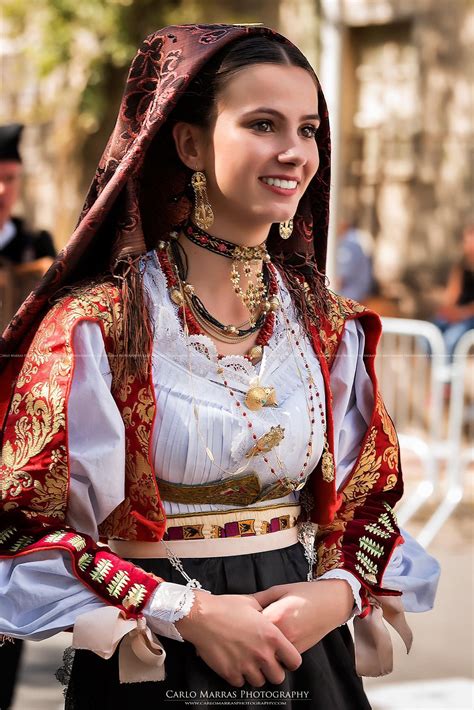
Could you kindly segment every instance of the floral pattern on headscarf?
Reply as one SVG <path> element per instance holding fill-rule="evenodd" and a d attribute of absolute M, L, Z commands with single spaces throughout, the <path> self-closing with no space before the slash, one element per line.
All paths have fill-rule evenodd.
<path fill-rule="evenodd" d="M 148 150 L 184 90 L 213 55 L 231 42 L 253 35 L 268 35 L 287 45 L 290 41 L 267 27 L 248 25 L 196 25 L 165 27 L 145 39 L 132 62 L 114 130 L 108 141 L 87 196 L 74 233 L 38 286 L 27 298 L 5 331 L 0 341 L 0 354 L 13 354 L 27 335 L 32 333 L 58 290 L 81 279 L 96 276 L 97 269 L 108 270 L 120 255 L 140 254 L 153 246 L 143 233 L 140 211 L 140 178 Z M 270 239 L 269 244 L 276 244 L 281 256 L 289 260 L 296 254 L 316 263 L 319 271 L 324 271 L 325 265 L 329 207 L 330 162 L 329 124 L 324 96 L 318 86 L 321 121 L 317 136 L 320 159 L 320 167 L 301 200 L 294 221 L 293 236 L 285 243 Z M 179 224 L 189 211 L 190 204 L 185 195 L 186 171 L 170 172 L 165 164 L 159 164 L 159 157 L 156 172 L 163 176 L 163 195 L 157 195 L 157 206 L 167 213 L 167 219 Z M 2 358 L 3 364 L 10 358 Z"/>

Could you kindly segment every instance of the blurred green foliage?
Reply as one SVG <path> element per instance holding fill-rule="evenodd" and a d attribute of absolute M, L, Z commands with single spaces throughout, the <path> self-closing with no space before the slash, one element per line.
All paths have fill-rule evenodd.
<path fill-rule="evenodd" d="M 177 0 L 36 0 L 33 4 L 27 0 L 3 0 L 4 16 L 11 26 L 12 33 L 25 39 L 28 59 L 35 64 L 39 76 L 44 78 L 59 67 L 74 69 L 76 64 L 86 73 L 85 80 L 86 87 L 80 103 L 80 111 L 100 120 L 104 112 L 109 80 L 125 73 L 126 68 L 140 43 L 147 34 L 165 25 L 180 21 L 184 14 L 191 23 L 198 19 L 199 12 L 197 3 Z"/>
<path fill-rule="evenodd" d="M 240 3 L 218 0 L 34 0 L 2 0 L 3 12 L 13 34 L 23 36 L 27 46 L 28 60 L 34 62 L 40 77 L 46 77 L 58 67 L 73 68 L 77 63 L 85 74 L 85 89 L 80 102 L 79 110 L 85 120 L 81 121 L 84 128 L 94 131 L 105 115 L 118 78 L 123 83 L 124 74 L 137 48 L 145 36 L 159 28 L 171 24 L 202 22 L 223 22 L 244 21 L 241 11 L 235 9 Z"/>
<path fill-rule="evenodd" d="M 1 0 L 3 17 L 9 29 L 7 34 L 17 38 L 27 65 L 34 67 L 40 84 L 53 77 L 54 92 L 48 91 L 46 101 L 41 101 L 41 89 L 33 120 L 48 121 L 51 115 L 58 111 L 68 118 L 69 141 L 76 145 L 76 160 L 84 170 L 86 183 L 93 171 L 107 139 L 113 128 L 129 64 L 138 47 L 147 35 L 165 26 L 173 24 L 260 21 L 255 0 L 33 0 Z M 265 0 L 265 4 L 273 4 L 273 0 Z M 61 129 L 64 138 L 64 123 Z"/>

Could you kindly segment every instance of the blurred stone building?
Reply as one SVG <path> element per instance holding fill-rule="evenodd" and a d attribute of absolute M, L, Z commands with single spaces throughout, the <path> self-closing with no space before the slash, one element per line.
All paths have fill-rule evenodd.
<path fill-rule="evenodd" d="M 280 30 L 298 44 L 316 67 L 329 102 L 333 136 L 332 244 L 339 221 L 354 222 L 374 235 L 375 272 L 382 292 L 393 300 L 403 315 L 428 315 L 434 288 L 443 281 L 449 264 L 456 259 L 462 225 L 472 218 L 472 58 L 474 42 L 474 9 L 468 0 L 218 0 L 167 0 L 167 20 L 174 22 L 262 22 Z M 24 151 L 27 182 L 23 208 L 31 219 L 54 232 L 61 247 L 74 227 L 88 181 L 109 133 L 118 105 L 128 58 L 110 69 L 106 97 L 99 120 L 80 104 L 85 85 L 95 80 L 92 66 L 102 50 L 101 41 L 82 27 L 74 40 L 78 49 L 67 66 L 60 66 L 42 76 L 33 68 L 28 45 L 41 42 L 41 25 L 30 11 L 28 44 L 24 36 L 13 36 L 7 24 L 0 27 L 4 100 L 0 107 L 0 122 L 19 120 L 26 123 Z M 141 0 L 135 0 L 129 4 L 140 17 Z M 143 35 L 157 27 L 148 27 L 142 20 L 138 29 Z"/>
<path fill-rule="evenodd" d="M 466 0 L 281 0 L 280 5 L 281 29 L 306 50 L 311 39 L 308 34 L 318 28 L 313 42 L 319 75 L 329 103 L 333 140 L 333 187 L 332 232 L 334 238 L 338 223 L 354 223 L 374 237 L 374 257 L 375 273 L 382 294 L 390 298 L 401 315 L 428 317 L 451 264 L 458 259 L 463 225 L 474 220 L 473 189 L 473 85 L 474 5 Z"/>
<path fill-rule="evenodd" d="M 329 17 L 341 34 L 341 66 L 339 192 L 339 215 L 354 218 L 375 237 L 375 273 L 383 292 L 397 299 L 403 314 L 429 315 L 434 285 L 443 282 L 449 265 L 458 257 L 462 226 L 472 219 L 473 97 L 472 79 L 474 36 L 474 5 L 460 0 L 328 0 Z"/>

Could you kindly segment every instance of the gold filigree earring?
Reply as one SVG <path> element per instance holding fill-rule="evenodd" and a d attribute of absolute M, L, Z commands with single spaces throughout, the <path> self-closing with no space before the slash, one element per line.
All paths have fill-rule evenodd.
<path fill-rule="evenodd" d="M 289 239 L 292 233 L 293 229 L 293 219 L 290 219 L 279 223 L 279 231 L 281 238 L 285 240 Z"/>
<path fill-rule="evenodd" d="M 206 231 L 211 227 L 214 221 L 214 215 L 208 197 L 206 188 L 207 182 L 205 174 L 201 171 L 195 171 L 192 175 L 191 180 L 191 184 L 193 188 L 195 196 L 195 202 L 193 216 L 194 220 L 198 227 Z"/>

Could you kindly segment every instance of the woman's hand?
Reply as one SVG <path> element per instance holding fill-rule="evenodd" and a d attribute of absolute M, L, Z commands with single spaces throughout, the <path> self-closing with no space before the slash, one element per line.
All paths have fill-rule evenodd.
<path fill-rule="evenodd" d="M 328 633 L 348 620 L 354 604 L 354 599 L 350 585 L 343 580 L 334 579 L 311 582 L 302 582 L 275 586 L 252 595 L 264 608 L 262 614 L 277 626 L 300 653 L 304 652 L 318 642 Z"/>
<path fill-rule="evenodd" d="M 234 687 L 242 687 L 247 680 L 253 687 L 261 687 L 267 680 L 274 684 L 281 684 L 285 677 L 285 669 L 295 670 L 301 663 L 301 656 L 292 644 L 271 620 L 269 616 L 262 613 L 262 608 L 252 595 L 214 595 L 198 590 L 195 593 L 196 599 L 189 615 L 175 623 L 176 628 L 185 640 L 193 643 L 199 656 L 218 674 Z"/>

